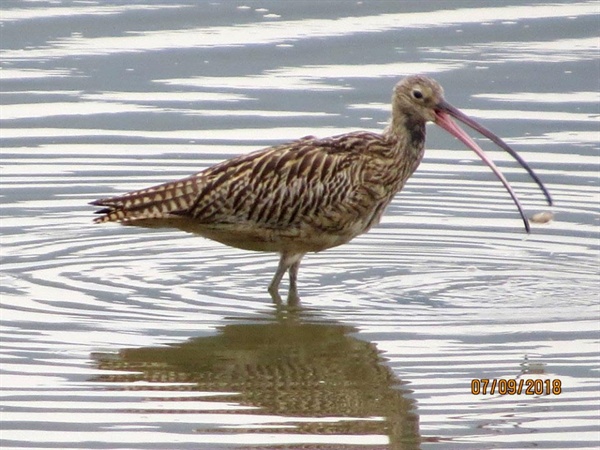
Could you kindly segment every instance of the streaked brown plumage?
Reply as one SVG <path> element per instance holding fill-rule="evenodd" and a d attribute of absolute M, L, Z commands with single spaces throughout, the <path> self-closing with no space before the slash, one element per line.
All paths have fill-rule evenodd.
<path fill-rule="evenodd" d="M 230 159 L 187 178 L 114 197 L 97 200 L 91 204 L 104 206 L 95 222 L 119 221 L 127 224 L 151 227 L 172 227 L 192 232 L 234 247 L 250 250 L 278 252 L 282 257 L 269 289 L 274 299 L 279 300 L 278 287 L 285 272 L 289 271 L 290 278 L 289 301 L 298 301 L 296 278 L 301 259 L 308 252 L 316 252 L 340 245 L 367 231 L 378 222 L 388 204 L 418 167 L 424 152 L 426 121 L 433 121 L 457 137 L 476 152 L 501 180 L 513 198 L 529 230 L 523 211 L 514 193 L 500 172 L 471 139 L 450 119 L 451 115 L 488 137 L 515 157 L 541 187 L 550 203 L 550 196 L 538 178 L 520 157 L 496 136 L 448 104 L 438 83 L 424 76 L 410 76 L 398 83 L 393 92 L 391 123 L 382 133 L 356 132 L 321 139 L 311 136 Z"/>

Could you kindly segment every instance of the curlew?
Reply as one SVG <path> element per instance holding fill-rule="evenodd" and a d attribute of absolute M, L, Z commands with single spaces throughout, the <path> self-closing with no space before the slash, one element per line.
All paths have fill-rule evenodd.
<path fill-rule="evenodd" d="M 470 137 L 453 121 L 451 116 L 488 138 L 511 155 L 529 174 L 542 190 L 549 204 L 553 202 L 546 188 L 526 162 L 500 138 L 451 105 L 444 99 L 442 87 L 433 79 L 423 76 L 409 76 L 400 81 L 393 90 L 391 120 L 382 133 L 359 131 L 326 138 L 306 137 L 288 143 L 267 148 L 224 161 L 186 178 L 113 197 L 96 200 L 90 204 L 103 207 L 94 222 L 116 222 L 147 227 L 171 227 L 194 233 L 230 246 L 248 250 L 280 253 L 279 264 L 268 289 L 275 301 L 280 302 L 279 285 L 285 273 L 289 272 L 288 302 L 298 302 L 297 277 L 300 262 L 306 253 L 317 252 L 346 243 L 378 223 L 386 207 L 418 167 L 424 154 L 426 122 L 433 122 L 453 135 L 471 149 L 488 165 L 505 187 L 519 211 L 528 233 L 529 224 L 516 194 L 496 165 Z"/>

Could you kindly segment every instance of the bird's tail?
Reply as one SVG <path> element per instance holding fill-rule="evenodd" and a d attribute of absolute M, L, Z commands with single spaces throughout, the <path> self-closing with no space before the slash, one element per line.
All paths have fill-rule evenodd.
<path fill-rule="evenodd" d="M 198 193 L 198 176 L 193 176 L 184 179 L 155 186 L 146 189 L 130 192 L 121 196 L 99 199 L 89 204 L 104 207 L 94 213 L 102 215 L 94 219 L 94 223 L 112 222 L 127 222 L 137 220 L 161 218 L 167 218 L 171 216 L 185 215 L 193 204 Z"/>

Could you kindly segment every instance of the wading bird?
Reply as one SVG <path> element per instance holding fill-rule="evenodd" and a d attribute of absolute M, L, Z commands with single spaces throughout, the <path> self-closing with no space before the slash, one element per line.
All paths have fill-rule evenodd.
<path fill-rule="evenodd" d="M 320 251 L 346 243 L 378 223 L 386 207 L 418 167 L 424 154 L 426 121 L 433 122 L 456 137 L 475 152 L 493 171 L 511 196 L 529 233 L 529 223 L 513 189 L 492 160 L 481 149 L 450 117 L 455 118 L 488 138 L 516 159 L 543 191 L 549 204 L 552 200 L 545 186 L 522 158 L 497 136 L 446 102 L 442 87 L 434 80 L 424 76 L 409 76 L 400 81 L 393 90 L 391 121 L 382 134 L 360 131 L 325 138 L 307 137 L 284 144 L 263 149 L 222 162 L 189 177 L 118 196 L 96 200 L 91 204 L 104 207 L 95 222 L 113 222 L 149 227 L 171 227 L 194 233 L 230 246 L 248 250 L 276 252 L 280 254 L 279 264 L 268 290 L 275 301 L 281 302 L 278 289 L 284 273 L 289 272 L 288 302 L 298 302 L 297 275 L 301 260 L 306 253 Z"/>

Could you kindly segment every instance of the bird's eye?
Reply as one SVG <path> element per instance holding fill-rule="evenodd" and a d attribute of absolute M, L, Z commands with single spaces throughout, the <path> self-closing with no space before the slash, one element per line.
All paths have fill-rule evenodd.
<path fill-rule="evenodd" d="M 423 98 L 423 94 L 420 90 L 416 89 L 412 91 L 412 96 L 416 99 L 421 99 Z"/>

